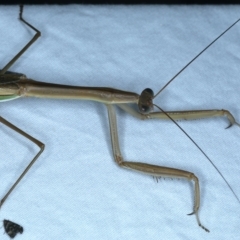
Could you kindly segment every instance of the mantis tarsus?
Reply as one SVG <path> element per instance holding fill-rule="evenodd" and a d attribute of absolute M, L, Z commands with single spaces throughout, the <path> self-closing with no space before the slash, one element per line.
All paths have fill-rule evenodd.
<path fill-rule="evenodd" d="M 151 113 L 147 115 L 139 114 L 129 108 L 125 103 L 137 103 L 139 97 L 137 94 L 110 89 L 92 88 L 90 93 L 88 88 L 82 88 L 63 86 L 59 86 L 45 83 L 35 82 L 22 76 L 22 77 L 13 73 L 5 74 L 10 67 L 20 56 L 27 49 L 23 49 L 13 60 L 2 69 L 0 73 L 2 83 L 1 85 L 0 94 L 3 100 L 7 100 L 12 97 L 13 99 L 18 95 L 46 97 L 55 98 L 71 98 L 82 99 L 84 94 L 87 100 L 91 100 L 102 101 L 102 96 L 106 97 L 107 100 L 103 100 L 108 109 L 112 135 L 113 149 L 116 162 L 123 167 L 141 171 L 145 173 L 155 171 L 155 176 L 158 177 L 166 174 L 167 176 L 174 177 L 174 176 L 187 178 L 188 180 L 192 177 L 196 182 L 196 190 L 198 186 L 197 180 L 194 175 L 188 172 L 175 169 L 161 168 L 157 166 L 146 164 L 131 162 L 123 162 L 118 145 L 118 140 L 116 131 L 115 114 L 113 106 L 109 104 L 109 97 L 110 93 L 118 93 L 117 99 L 119 100 L 113 103 L 136 117 L 145 118 L 163 118 L 167 119 L 169 117 L 164 113 L 159 113 L 155 114 Z M 218 110 L 210 111 L 209 110 L 205 111 L 194 111 L 192 114 L 190 111 L 186 111 L 181 115 L 175 115 L 169 114 L 172 118 L 177 119 L 179 118 L 190 119 L 216 116 L 220 116 L 226 114 L 231 123 L 235 123 L 235 121 L 231 114 L 227 111 Z M 195 192 L 196 196 L 195 201 L 194 213 L 197 215 L 198 224 L 206 230 L 206 228 L 202 226 L 198 217 L 198 209 L 200 202 L 200 197 L 199 193 Z M 34 141 L 41 147 L 41 150 L 35 159 L 38 157 L 43 149 L 43 144 L 28 135 L 19 129 L 14 129 Z M 6 195 L 2 198 L 1 205 L 2 205 L 15 186 L 15 184 Z M 8 125 L 9 127 L 13 128 L 15 127 L 1 117 L 2 122 Z M 39 31 L 34 39 L 29 42 L 29 46 L 39 37 Z M 148 95 L 150 91 L 148 90 L 143 93 L 143 95 Z M 27 87 L 30 91 L 26 91 Z M 81 95 L 78 95 L 80 91 Z"/>

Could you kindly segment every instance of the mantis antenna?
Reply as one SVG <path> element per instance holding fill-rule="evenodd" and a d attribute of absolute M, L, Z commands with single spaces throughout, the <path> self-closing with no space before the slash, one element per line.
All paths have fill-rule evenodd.
<path fill-rule="evenodd" d="M 229 27 L 216 38 L 208 45 L 198 54 L 182 68 L 176 75 L 171 78 L 173 79 L 171 79 L 160 89 L 154 97 L 154 98 L 164 90 L 175 78 L 179 75 L 193 62 L 204 52 L 220 38 L 227 32 L 235 25 L 240 21 L 240 18 L 236 21 Z"/>
<path fill-rule="evenodd" d="M 240 19 L 236 21 L 229 27 L 224 31 L 209 44 L 201 51 L 190 61 L 176 74 L 158 91 L 156 95 L 155 96 L 152 90 L 148 88 L 143 90 L 143 91 L 140 96 L 138 104 L 139 110 L 144 113 L 148 113 L 153 110 L 153 106 L 157 107 L 160 111 L 164 113 L 177 127 L 181 130 L 209 161 L 215 169 L 225 182 L 239 203 L 240 203 L 240 200 L 226 179 L 213 162 L 207 155 L 200 147 L 174 119 L 166 112 L 161 108 L 155 104 L 153 104 L 153 99 L 159 95 L 166 87 L 192 63 L 202 54 L 221 37 L 226 33 L 235 25 L 240 21 Z M 226 127 L 226 129 L 230 127 L 234 124 L 236 124 L 240 128 L 240 124 L 235 121 L 230 121 L 230 123 L 228 127 Z"/>

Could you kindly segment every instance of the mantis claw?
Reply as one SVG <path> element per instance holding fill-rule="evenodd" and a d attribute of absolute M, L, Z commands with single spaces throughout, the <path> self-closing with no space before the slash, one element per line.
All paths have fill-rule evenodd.
<path fill-rule="evenodd" d="M 231 123 L 224 129 L 227 129 L 233 126 L 233 124 Z"/>
<path fill-rule="evenodd" d="M 239 128 L 240 126 L 240 124 L 235 121 L 235 122 L 232 123 L 231 121 L 230 124 L 224 129 L 227 129 L 233 126 L 234 124 L 238 126 Z"/>
<path fill-rule="evenodd" d="M 236 121 L 232 114 L 227 110 L 223 110 L 225 109 L 221 110 L 223 111 L 223 113 L 228 119 L 230 123 L 228 127 L 224 128 L 227 129 L 234 125 L 234 124 L 238 126 L 239 128 L 240 126 L 240 124 L 236 122 Z"/>

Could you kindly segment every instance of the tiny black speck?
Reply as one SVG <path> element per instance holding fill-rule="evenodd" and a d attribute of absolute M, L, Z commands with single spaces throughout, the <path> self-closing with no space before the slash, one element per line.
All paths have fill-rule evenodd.
<path fill-rule="evenodd" d="M 23 231 L 23 227 L 18 224 L 15 223 L 10 221 L 11 220 L 4 220 L 3 223 L 5 231 L 8 235 L 10 238 L 14 238 L 17 234 L 17 233 L 21 233 L 22 235 Z"/>

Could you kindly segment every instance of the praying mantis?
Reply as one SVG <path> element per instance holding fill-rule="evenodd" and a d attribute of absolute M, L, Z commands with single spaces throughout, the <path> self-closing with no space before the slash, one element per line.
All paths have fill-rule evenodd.
<path fill-rule="evenodd" d="M 108 111 L 112 111 L 112 109 L 111 109 Z M 115 150 L 118 151 L 118 150 L 119 149 Z M 113 121 L 114 121 L 114 120 L 113 119 Z M 146 167 L 146 166 L 145 165 L 145 167 Z"/>

